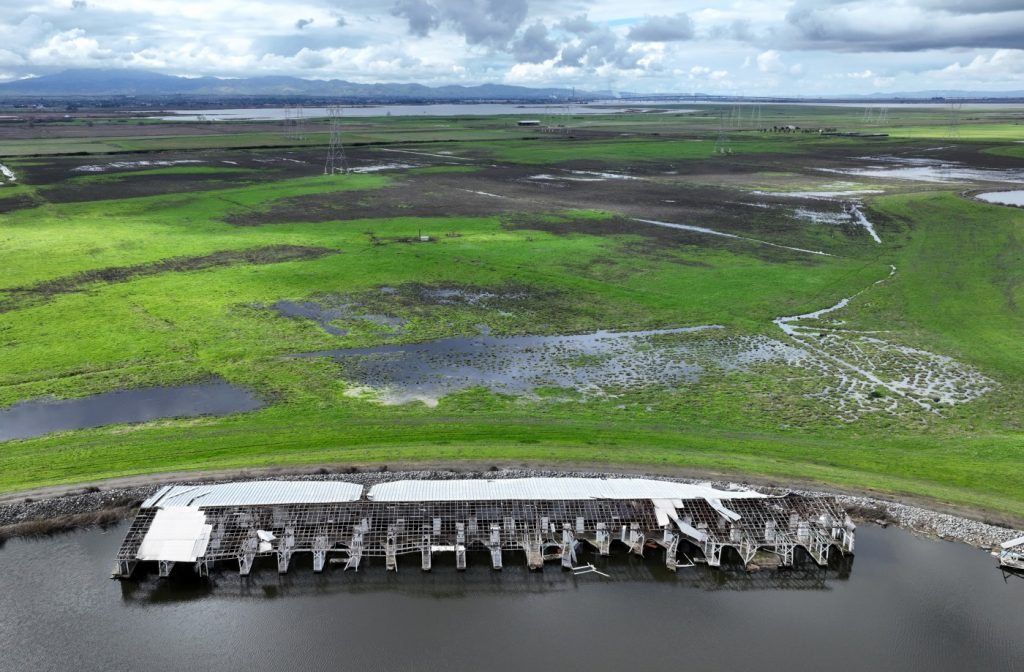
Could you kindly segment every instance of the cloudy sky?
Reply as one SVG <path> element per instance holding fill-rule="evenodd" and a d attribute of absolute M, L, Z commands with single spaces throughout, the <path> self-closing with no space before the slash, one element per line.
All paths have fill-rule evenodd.
<path fill-rule="evenodd" d="M 551 85 L 646 92 L 705 92 L 749 95 L 889 92 L 939 89 L 1024 90 L 1024 0 L 196 0 L 0 0 L 0 80 L 84 67 L 147 69 L 168 74 L 229 76 L 284 75 L 363 82 L 414 81 L 429 85 L 494 82 L 535 86 Z"/>

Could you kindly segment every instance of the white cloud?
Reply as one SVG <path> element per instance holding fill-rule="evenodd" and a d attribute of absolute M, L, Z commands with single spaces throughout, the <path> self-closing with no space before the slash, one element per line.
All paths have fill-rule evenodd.
<path fill-rule="evenodd" d="M 276 74 L 370 82 L 382 79 L 428 83 L 503 81 L 532 85 L 562 84 L 595 89 L 617 86 L 632 91 L 668 91 L 691 85 L 709 91 L 731 87 L 744 93 L 862 93 L 878 88 L 905 91 L 939 88 L 1021 89 L 1024 7 L 1019 0 L 977 0 L 969 4 L 952 0 L 700 0 L 682 9 L 658 0 L 296 0 L 11 0 L 0 3 L 0 76 L 14 78 L 74 67 L 126 67 L 151 69 L 170 74 L 238 76 Z"/>
<path fill-rule="evenodd" d="M 768 50 L 763 52 L 756 57 L 757 66 L 759 71 L 765 73 L 774 73 L 782 71 L 785 67 L 783 63 L 781 54 L 775 50 Z"/>

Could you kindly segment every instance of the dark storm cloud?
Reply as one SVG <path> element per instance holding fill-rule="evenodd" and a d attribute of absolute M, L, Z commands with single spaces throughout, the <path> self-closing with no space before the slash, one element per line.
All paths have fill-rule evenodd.
<path fill-rule="evenodd" d="M 606 26 L 588 20 L 584 14 L 559 23 L 557 27 L 576 38 L 563 45 L 557 64 L 558 66 L 595 68 L 605 64 L 611 64 L 623 69 L 631 69 L 637 66 L 642 54 L 631 52 L 628 47 L 618 35 Z"/>
<path fill-rule="evenodd" d="M 517 62 L 539 63 L 550 59 L 558 54 L 559 47 L 549 36 L 549 31 L 543 23 L 538 22 L 526 29 L 518 39 L 512 43 L 512 53 Z"/>
<path fill-rule="evenodd" d="M 589 21 L 586 14 L 580 14 L 562 19 L 555 25 L 560 29 L 566 32 L 579 35 L 583 35 L 592 32 L 598 28 L 597 24 Z"/>
<path fill-rule="evenodd" d="M 392 15 L 407 19 L 410 34 L 422 37 L 427 36 L 430 31 L 440 26 L 440 14 L 436 7 L 425 0 L 398 0 L 393 6 L 391 10 Z"/>
<path fill-rule="evenodd" d="M 424 37 L 444 23 L 463 35 L 467 43 L 506 46 L 526 19 L 528 8 L 526 0 L 398 0 L 392 8 L 392 14 L 407 19 L 410 34 Z"/>
<path fill-rule="evenodd" d="M 853 52 L 908 52 L 938 49 L 963 48 L 1024 48 L 1024 9 L 1019 2 L 1012 12 L 996 11 L 979 11 L 955 14 L 937 6 L 954 3 L 943 0 L 926 0 L 918 5 L 897 5 L 875 2 L 830 2 L 819 0 L 798 0 L 785 17 L 786 29 L 776 34 L 777 48 L 796 49 L 814 49 Z M 980 4 L 1001 8 L 1011 3 L 992 0 Z"/>
<path fill-rule="evenodd" d="M 86 0 L 72 0 L 71 5 L 71 9 L 83 9 L 87 8 L 88 4 L 87 4 Z"/>
<path fill-rule="evenodd" d="M 692 39 L 694 35 L 694 24 L 688 15 L 684 13 L 679 13 L 673 16 L 648 16 L 642 23 L 635 25 L 629 30 L 628 39 L 639 42 L 664 42 L 683 41 Z"/>
<path fill-rule="evenodd" d="M 311 19 L 300 19 L 295 23 L 295 27 L 300 30 L 304 29 L 307 26 L 314 23 L 314 19 L 310 18 Z"/>
<path fill-rule="evenodd" d="M 940 9 L 956 14 L 972 14 L 1016 11 L 1021 10 L 1024 5 L 1021 0 L 976 0 L 972 2 L 966 2 L 962 0 L 922 0 L 919 5 L 924 8 Z"/>

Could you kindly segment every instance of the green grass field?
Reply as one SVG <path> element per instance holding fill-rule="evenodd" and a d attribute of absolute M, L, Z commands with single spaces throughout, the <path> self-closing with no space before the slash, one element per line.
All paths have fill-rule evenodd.
<path fill-rule="evenodd" d="M 372 144 L 349 151 L 353 162 L 411 161 L 415 167 L 363 174 L 323 176 L 319 135 L 292 149 L 309 164 L 269 163 L 273 151 L 237 148 L 287 146 L 279 132 L 170 137 L 0 141 L 0 160 L 19 174 L 19 187 L 0 187 L 0 198 L 32 198 L 0 215 L 0 408 L 40 397 L 73 398 L 127 388 L 201 381 L 214 375 L 254 391 L 267 405 L 251 413 L 100 427 L 0 442 L 0 492 L 158 472 L 292 465 L 489 461 L 668 467 L 811 481 L 972 507 L 1024 520 L 1024 211 L 964 199 L 962 184 L 861 180 L 816 169 L 842 169 L 844 157 L 917 153 L 947 143 L 941 111 L 890 113 L 892 136 L 880 141 L 736 130 L 730 156 L 714 154 L 718 120 L 714 115 L 636 115 L 582 120 L 580 130 L 624 129 L 638 137 L 536 135 L 527 139 L 504 118 L 453 121 L 380 119 L 353 133 Z M 595 395 L 556 386 L 516 395 L 476 384 L 442 396 L 435 407 L 421 403 L 381 404 L 331 358 L 293 359 L 295 353 L 472 335 L 575 334 L 715 324 L 727 340 L 760 339 L 812 349 L 783 335 L 772 319 L 824 309 L 845 297 L 855 297 L 837 314 L 842 328 L 868 331 L 894 352 L 925 352 L 956 362 L 992 383 L 976 398 L 923 410 L 894 396 L 895 412 L 866 396 L 871 410 L 837 418 L 838 390 L 819 395 L 822 374 L 803 365 L 770 360 L 748 368 L 712 365 L 696 380 L 621 386 Z M 862 202 L 884 242 L 876 245 L 855 227 L 803 222 L 782 197 L 759 209 L 746 205 L 762 190 L 872 189 Z M 1005 170 L 1022 127 L 1000 115 L 978 128 L 966 127 L 950 160 Z M 285 318 L 267 307 L 282 300 L 353 306 L 405 320 L 401 330 L 388 334 L 359 316 L 334 318 L 348 333 L 333 336 L 310 320 Z M 70 167 L 112 159 L 72 152 L 121 152 L 169 150 L 205 164 L 78 175 Z M 473 302 L 420 304 L 401 298 L 416 288 L 459 288 L 526 297 L 499 311 Z M 730 232 L 731 237 L 669 232 L 631 223 L 647 200 L 679 221 Z M 785 114 L 805 128 L 850 123 L 861 112 L 830 108 L 786 108 Z M 646 171 L 633 184 L 570 181 L 579 166 Z M 896 381 L 907 373 L 863 348 L 855 353 Z M 262 259 L 256 252 L 284 247 L 317 251 L 308 258 Z M 556 182 L 530 179 L 539 170 L 554 171 Z M 473 163 L 444 162 L 445 152 Z"/>

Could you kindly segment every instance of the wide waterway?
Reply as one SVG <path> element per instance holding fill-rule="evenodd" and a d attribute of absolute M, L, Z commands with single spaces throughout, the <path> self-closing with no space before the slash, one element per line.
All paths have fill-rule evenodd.
<path fill-rule="evenodd" d="M 427 104 L 341 106 L 342 117 L 422 116 L 445 117 L 503 115 L 521 115 L 525 118 L 565 115 L 571 111 L 572 115 L 614 114 L 635 111 L 640 108 L 614 103 L 610 105 L 563 104 L 465 103 L 431 103 Z M 292 110 L 285 108 L 264 107 L 255 108 L 185 110 L 171 110 L 166 113 L 150 118 L 168 121 L 232 121 L 253 120 L 266 121 L 287 119 Z M 323 107 L 304 107 L 303 118 L 327 117 L 330 109 Z M 668 109 L 673 113 L 690 112 L 694 110 Z"/>
<path fill-rule="evenodd" d="M 94 529 L 34 540 L 14 539 L 0 547 L 0 670 L 289 670 L 308 669 L 457 671 L 547 669 L 580 670 L 671 669 L 703 670 L 790 669 L 943 671 L 948 670 L 1024 671 L 1024 579 L 1002 574 L 988 554 L 964 545 L 926 540 L 897 529 L 860 526 L 855 559 L 850 566 L 748 574 L 695 567 L 667 573 L 653 551 L 647 560 L 627 557 L 620 547 L 611 558 L 587 558 L 612 575 L 608 580 L 594 574 L 574 577 L 555 564 L 532 574 L 511 554 L 502 573 L 490 570 L 487 554 L 470 554 L 468 572 L 456 572 L 451 560 L 438 556 L 432 573 L 420 572 L 417 557 L 400 560 L 400 573 L 387 574 L 379 558 L 357 574 L 334 568 L 315 576 L 306 562 L 293 562 L 292 572 L 280 577 L 271 563 L 260 565 L 248 580 L 225 567 L 208 582 L 188 582 L 189 568 L 172 582 L 151 575 L 123 583 L 107 578 L 126 526 L 103 530 Z"/>

